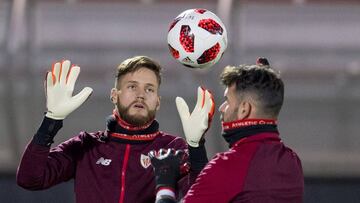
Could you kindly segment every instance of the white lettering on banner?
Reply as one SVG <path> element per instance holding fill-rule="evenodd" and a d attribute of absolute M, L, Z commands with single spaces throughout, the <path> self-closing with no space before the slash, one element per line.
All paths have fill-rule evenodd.
<path fill-rule="evenodd" d="M 227 122 L 223 123 L 223 128 L 224 130 L 236 128 L 249 126 L 258 125 L 276 125 L 277 123 L 277 121 L 275 120 L 267 120 L 259 119 L 256 119 L 252 120 L 244 120 L 231 122 Z"/>

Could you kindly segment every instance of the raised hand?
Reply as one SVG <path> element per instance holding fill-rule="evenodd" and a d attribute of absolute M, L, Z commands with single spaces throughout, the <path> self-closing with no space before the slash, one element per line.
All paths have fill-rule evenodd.
<path fill-rule="evenodd" d="M 70 113 L 76 109 L 83 103 L 84 103 L 91 94 L 93 90 L 89 87 L 85 87 L 81 92 L 74 96 L 72 96 L 75 84 L 78 76 L 80 72 L 80 66 L 71 66 L 71 62 L 68 60 L 63 60 L 65 61 L 55 63 L 51 72 L 47 72 L 46 79 L 44 83 L 46 95 L 46 101 L 47 111 L 45 116 L 57 120 L 62 120 L 66 118 Z"/>
<path fill-rule="evenodd" d="M 179 113 L 183 128 L 187 143 L 193 147 L 198 147 L 200 140 L 208 129 L 211 123 L 214 113 L 215 105 L 212 94 L 208 91 L 198 86 L 197 101 L 195 108 L 190 115 L 188 106 L 184 99 L 180 97 L 176 97 L 176 104 L 178 112 Z"/>

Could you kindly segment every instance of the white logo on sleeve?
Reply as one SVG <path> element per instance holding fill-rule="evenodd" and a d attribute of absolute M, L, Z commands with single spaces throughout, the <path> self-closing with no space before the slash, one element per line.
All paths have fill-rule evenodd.
<path fill-rule="evenodd" d="M 151 164 L 149 156 L 141 154 L 140 158 L 140 162 L 143 168 L 145 168 L 145 169 L 149 167 Z"/>
<path fill-rule="evenodd" d="M 98 159 L 96 163 L 96 164 L 100 164 L 106 166 L 110 165 L 110 164 L 112 160 L 110 159 L 106 159 L 102 157 Z"/>

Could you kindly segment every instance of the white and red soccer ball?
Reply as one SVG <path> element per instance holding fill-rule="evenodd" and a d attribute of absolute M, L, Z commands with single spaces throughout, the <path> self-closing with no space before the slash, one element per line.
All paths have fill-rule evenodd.
<path fill-rule="evenodd" d="M 217 63 L 222 56 L 227 46 L 227 32 L 223 23 L 215 14 L 205 9 L 190 9 L 183 12 L 174 19 L 169 28 L 167 40 L 171 55 L 177 60 L 184 65 L 191 68 L 198 68 L 202 69 L 210 67 Z"/>

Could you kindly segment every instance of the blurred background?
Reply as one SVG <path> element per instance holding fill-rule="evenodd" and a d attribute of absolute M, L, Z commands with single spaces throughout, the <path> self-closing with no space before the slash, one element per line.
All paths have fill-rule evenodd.
<path fill-rule="evenodd" d="M 114 81 L 115 67 L 125 59 L 137 55 L 147 55 L 159 61 L 164 68 L 163 83 L 161 88 L 162 102 L 157 118 L 162 130 L 182 136 L 182 129 L 174 101 L 176 96 L 182 96 L 190 105 L 190 109 L 194 106 L 197 86 L 201 84 L 212 90 L 218 107 L 223 101 L 223 88 L 219 82 L 219 74 L 225 65 L 254 64 L 258 56 L 266 56 L 274 68 L 281 71 L 285 86 L 285 101 L 279 120 L 279 128 L 283 141 L 301 156 L 305 178 L 305 202 L 360 202 L 360 37 L 360 1 L 354 0 L 275 0 L 271 1 L 261 0 L 246 1 L 238 0 L 96 0 L 0 0 L 0 202 L 74 202 L 73 181 L 64 183 L 45 191 L 29 192 L 17 186 L 15 182 L 16 169 L 25 146 L 37 129 L 45 111 L 45 99 L 43 85 L 44 74 L 56 60 L 69 59 L 82 68 L 75 92 L 86 86 L 92 87 L 94 92 L 89 100 L 64 121 L 64 126 L 56 137 L 56 144 L 66 140 L 83 130 L 92 132 L 105 129 L 105 118 L 111 113 L 113 106 L 108 98 Z M 214 12 L 222 19 L 228 30 L 229 45 L 221 61 L 209 70 L 196 71 L 180 65 L 169 54 L 166 38 L 169 25 L 175 17 L 183 11 L 192 8 L 205 8 Z M 218 112 L 216 115 L 206 141 L 209 159 L 217 152 L 228 150 L 227 146 L 220 134 L 221 130 Z"/>

